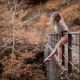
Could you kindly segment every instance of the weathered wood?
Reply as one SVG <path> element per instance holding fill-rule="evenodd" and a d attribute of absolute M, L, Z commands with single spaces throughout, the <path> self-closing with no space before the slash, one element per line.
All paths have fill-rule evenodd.
<path fill-rule="evenodd" d="M 64 59 L 65 52 L 65 48 L 63 44 L 62 46 L 62 65 L 65 65 L 65 57 Z M 62 34 L 62 38 L 64 36 L 63 32 Z"/>
<path fill-rule="evenodd" d="M 71 32 L 67 33 L 63 33 L 65 34 L 69 34 L 78 35 L 80 32 Z M 57 33 L 49 33 L 49 35 L 53 35 Z"/>
<path fill-rule="evenodd" d="M 51 60 L 52 61 L 50 61 L 46 63 L 47 73 L 48 80 L 56 80 L 56 73 L 57 75 L 56 70 L 56 65 L 53 57 Z M 50 46 L 49 44 L 44 54 L 45 57 L 47 57 L 52 51 L 53 50 Z"/>
<path fill-rule="evenodd" d="M 55 60 L 53 57 L 49 63 L 49 72 L 50 76 L 49 74 L 49 80 L 56 80 L 56 65 L 54 60 Z"/>

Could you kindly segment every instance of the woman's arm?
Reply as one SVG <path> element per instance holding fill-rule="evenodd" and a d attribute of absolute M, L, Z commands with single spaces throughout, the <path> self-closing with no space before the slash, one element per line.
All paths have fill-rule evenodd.
<path fill-rule="evenodd" d="M 55 55 L 57 48 L 55 47 L 51 54 L 43 61 L 45 62 L 51 60 L 51 58 L 54 54 Z"/>

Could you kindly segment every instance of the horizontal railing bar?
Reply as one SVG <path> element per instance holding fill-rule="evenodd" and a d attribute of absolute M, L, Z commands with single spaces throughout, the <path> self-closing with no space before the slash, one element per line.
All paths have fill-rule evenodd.
<path fill-rule="evenodd" d="M 80 32 L 69 32 L 69 34 L 74 34 L 75 35 L 80 34 Z"/>
<path fill-rule="evenodd" d="M 69 34 L 76 35 L 80 34 L 80 32 L 70 32 L 68 33 L 63 33 L 65 34 Z M 56 34 L 58 33 L 47 33 L 50 35 Z"/>

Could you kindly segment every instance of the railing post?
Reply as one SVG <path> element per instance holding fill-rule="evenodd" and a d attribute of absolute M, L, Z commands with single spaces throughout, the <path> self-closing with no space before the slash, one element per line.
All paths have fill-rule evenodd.
<path fill-rule="evenodd" d="M 56 44 L 58 41 L 58 34 L 56 34 Z"/>
<path fill-rule="evenodd" d="M 57 77 L 56 64 L 55 61 L 54 56 L 50 61 L 46 63 L 47 65 L 47 72 L 48 80 L 58 80 L 56 79 Z M 48 42 L 49 44 L 47 45 L 52 46 L 50 45 L 54 43 L 51 41 L 51 37 L 54 36 L 54 40 L 55 39 L 56 35 L 54 34 L 55 35 L 48 35 L 49 40 L 48 38 L 49 41 Z M 49 46 L 48 48 L 49 50 L 46 54 L 45 52 L 46 57 L 52 52 Z M 54 42 L 55 42 L 56 41 L 54 41 Z"/>
<path fill-rule="evenodd" d="M 71 73 L 72 71 L 72 66 L 70 62 L 72 62 L 72 49 L 71 51 L 72 43 L 72 34 L 68 34 L 68 73 Z"/>
<path fill-rule="evenodd" d="M 62 47 L 62 65 L 65 65 L 65 60 L 64 56 L 65 52 L 64 54 L 65 48 L 63 44 Z"/>
<path fill-rule="evenodd" d="M 62 65 L 65 65 L 65 60 L 64 56 L 65 52 L 65 48 L 63 44 L 62 46 Z M 64 36 L 63 32 L 62 34 L 62 38 Z"/>
<path fill-rule="evenodd" d="M 54 34 L 54 47 L 55 45 L 56 34 Z"/>

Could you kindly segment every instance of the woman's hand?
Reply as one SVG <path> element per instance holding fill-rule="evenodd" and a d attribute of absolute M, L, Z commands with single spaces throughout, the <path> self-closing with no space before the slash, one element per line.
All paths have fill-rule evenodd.
<path fill-rule="evenodd" d="M 44 61 L 44 63 L 51 60 L 48 56 Z"/>

